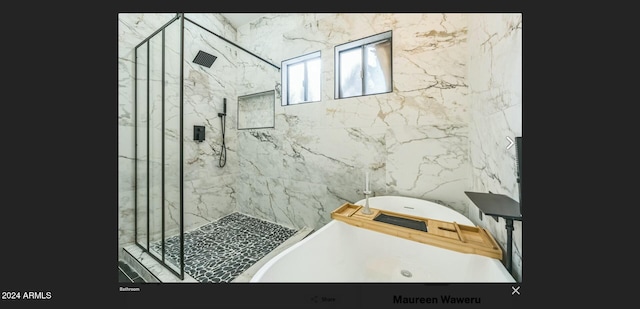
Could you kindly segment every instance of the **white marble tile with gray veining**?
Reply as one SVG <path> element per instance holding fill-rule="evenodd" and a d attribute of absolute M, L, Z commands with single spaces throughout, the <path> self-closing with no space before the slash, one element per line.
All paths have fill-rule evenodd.
<path fill-rule="evenodd" d="M 318 228 L 330 221 L 330 212 L 346 202 L 329 193 L 325 185 L 282 179 L 270 178 L 241 174 L 240 180 L 244 185 L 239 187 L 239 195 L 238 206 L 241 212 L 252 213 L 257 217 L 284 225 L 298 228 L 305 227 Z"/>
<path fill-rule="evenodd" d="M 391 191 L 400 195 L 420 198 L 440 202 L 466 214 L 466 198 L 463 192 L 468 187 L 468 177 L 469 169 L 466 149 L 467 145 L 467 127 L 460 125 L 443 126 L 401 127 L 390 128 L 386 137 L 388 150 L 387 167 L 387 181 Z"/>
<path fill-rule="evenodd" d="M 184 217 L 185 230 L 189 230 L 217 219 L 232 212 L 236 208 L 237 190 L 235 185 L 236 179 L 236 175 L 226 175 L 217 177 L 209 177 L 203 176 L 190 181 L 185 181 L 184 188 Z"/>

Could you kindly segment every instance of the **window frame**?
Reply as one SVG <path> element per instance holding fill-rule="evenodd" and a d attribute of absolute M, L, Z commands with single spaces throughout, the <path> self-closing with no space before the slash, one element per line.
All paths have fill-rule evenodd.
<path fill-rule="evenodd" d="M 342 99 L 381 94 L 393 92 L 393 53 L 392 30 L 384 32 L 360 39 L 339 45 L 334 46 L 334 99 Z M 364 54 L 364 46 L 385 41 L 388 40 L 390 44 L 389 64 L 390 66 L 390 78 L 391 90 L 386 92 L 373 93 L 369 94 L 364 93 L 365 88 L 364 85 L 365 79 L 363 78 L 364 74 L 366 57 Z M 340 53 L 344 51 L 348 51 L 357 48 L 361 48 L 363 51 L 361 67 L 362 67 L 361 76 L 363 87 L 360 95 L 356 95 L 345 97 L 341 97 L 340 80 Z"/>
<path fill-rule="evenodd" d="M 316 102 L 320 102 L 322 97 L 322 66 L 321 51 L 320 50 L 292 58 L 285 60 L 281 61 L 281 106 L 287 106 L 303 104 Z M 319 88 L 320 98 L 317 100 L 313 100 L 303 101 L 295 103 L 289 103 L 289 92 L 288 84 L 289 78 L 288 73 L 289 66 L 304 63 L 305 71 L 305 77 L 307 77 L 309 72 L 306 68 L 306 63 L 310 60 L 314 60 L 316 59 L 320 60 L 320 71 L 319 69 L 320 76 L 318 76 L 320 83 Z M 306 87 L 308 79 L 304 80 L 305 88 L 305 95 L 309 94 L 308 93 L 308 88 Z"/>

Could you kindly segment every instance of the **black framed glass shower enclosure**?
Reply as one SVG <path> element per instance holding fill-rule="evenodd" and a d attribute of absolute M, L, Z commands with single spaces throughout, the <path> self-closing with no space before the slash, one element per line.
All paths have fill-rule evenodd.
<path fill-rule="evenodd" d="M 182 280 L 184 276 L 184 236 L 183 159 L 183 68 L 183 26 L 184 20 L 179 14 L 135 47 L 135 89 L 134 112 L 135 178 L 134 225 L 135 241 L 138 246 Z M 168 246 L 165 239 L 177 236 L 181 239 L 177 245 Z"/>
<path fill-rule="evenodd" d="M 240 112 L 236 98 L 269 91 L 274 102 L 280 74 L 280 68 L 208 29 L 223 24 L 212 14 L 183 14 L 179 13 L 135 47 L 134 123 L 135 165 L 134 237 L 136 245 L 182 280 L 186 277 L 185 270 L 192 270 L 191 259 L 199 248 L 190 246 L 189 232 L 237 210 L 235 181 L 238 173 L 240 156 L 237 151 L 238 140 L 235 111 Z M 241 111 L 252 120 L 264 116 L 253 108 Z M 219 164 L 223 157 L 226 163 L 227 141 L 232 152 L 228 164 Z M 227 115 L 232 134 L 225 136 Z M 206 134 L 196 136 L 196 128 Z M 274 111 L 272 106 L 269 117 L 273 119 Z"/>

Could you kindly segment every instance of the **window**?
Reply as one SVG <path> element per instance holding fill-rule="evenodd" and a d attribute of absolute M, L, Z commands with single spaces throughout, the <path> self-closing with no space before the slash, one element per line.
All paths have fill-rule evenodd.
<path fill-rule="evenodd" d="M 392 91 L 391 56 L 392 36 L 390 31 L 340 45 L 335 47 L 335 99 L 367 95 L 385 93 Z"/>
<path fill-rule="evenodd" d="M 302 103 L 320 101 L 321 60 L 320 55 L 320 51 L 290 59 L 282 62 L 282 106 Z"/>

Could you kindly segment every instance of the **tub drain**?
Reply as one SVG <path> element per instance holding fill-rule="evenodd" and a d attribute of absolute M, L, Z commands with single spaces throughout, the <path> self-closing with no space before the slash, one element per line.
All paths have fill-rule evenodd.
<path fill-rule="evenodd" d="M 401 272 L 401 276 L 402 275 L 406 277 L 412 277 L 412 273 L 410 271 L 406 270 L 401 270 L 400 274 Z"/>

